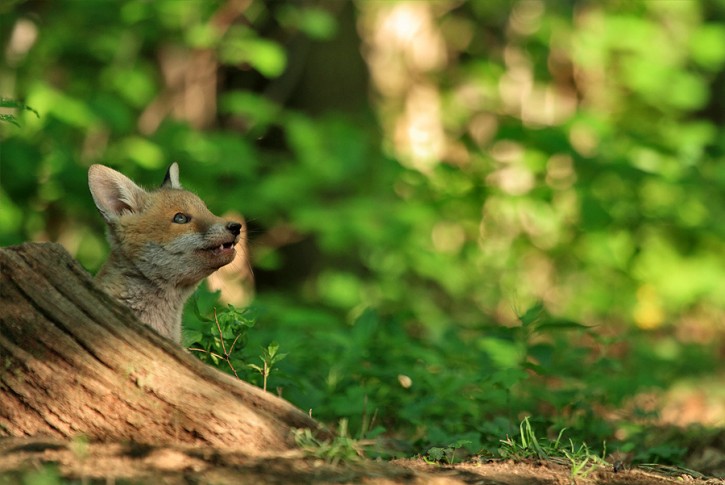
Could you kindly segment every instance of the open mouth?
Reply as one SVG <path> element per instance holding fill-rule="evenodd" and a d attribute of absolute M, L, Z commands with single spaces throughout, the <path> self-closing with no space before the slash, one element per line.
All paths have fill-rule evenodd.
<path fill-rule="evenodd" d="M 212 246 L 204 249 L 207 251 L 217 253 L 227 252 L 228 251 L 233 250 L 234 245 L 234 241 L 228 241 L 230 242 L 225 242 L 217 246 Z"/>

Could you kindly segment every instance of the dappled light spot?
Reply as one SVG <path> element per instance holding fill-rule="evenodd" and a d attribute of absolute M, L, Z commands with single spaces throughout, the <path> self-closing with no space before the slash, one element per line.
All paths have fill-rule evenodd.
<path fill-rule="evenodd" d="M 640 328 L 647 329 L 653 329 L 658 327 L 664 322 L 664 315 L 660 301 L 659 295 L 654 287 L 650 285 L 643 285 L 637 291 L 637 302 L 635 307 L 633 316 L 635 321 Z"/>
<path fill-rule="evenodd" d="M 35 43 L 38 36 L 38 28 L 30 19 L 20 18 L 15 24 L 6 47 L 5 58 L 8 64 L 15 66 L 24 58 Z"/>

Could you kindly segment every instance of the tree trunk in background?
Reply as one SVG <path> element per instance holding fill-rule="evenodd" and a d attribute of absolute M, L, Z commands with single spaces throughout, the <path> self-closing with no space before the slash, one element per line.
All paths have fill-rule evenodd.
<path fill-rule="evenodd" d="M 292 448 L 291 427 L 319 429 L 318 424 L 307 415 L 283 400 L 208 366 L 137 321 L 131 312 L 106 295 L 59 244 L 28 244 L 0 249 L 0 437 L 40 435 L 65 438 L 81 435 L 100 441 L 130 441 L 160 444 L 173 443 L 202 444 L 237 449 L 253 455 Z"/>

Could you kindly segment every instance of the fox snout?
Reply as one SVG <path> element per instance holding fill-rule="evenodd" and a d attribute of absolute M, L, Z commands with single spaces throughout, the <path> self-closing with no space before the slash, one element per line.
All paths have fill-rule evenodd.
<path fill-rule="evenodd" d="M 242 237 L 243 224 L 235 221 L 221 221 L 205 229 L 203 233 L 193 234 L 186 234 L 171 241 L 166 245 L 166 249 L 180 256 L 189 255 L 188 251 L 192 250 L 198 259 L 190 261 L 186 267 L 198 266 L 200 271 L 212 271 L 232 262 L 236 254 L 235 247 Z"/>
<path fill-rule="evenodd" d="M 227 230 L 235 236 L 239 236 L 241 232 L 242 224 L 235 222 L 231 221 L 226 224 L 226 226 Z"/>

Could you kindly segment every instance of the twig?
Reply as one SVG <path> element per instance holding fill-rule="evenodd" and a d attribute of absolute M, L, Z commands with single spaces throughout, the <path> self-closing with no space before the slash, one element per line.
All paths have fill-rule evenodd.
<path fill-rule="evenodd" d="M 227 353 L 226 347 L 224 341 L 223 333 L 219 324 L 217 316 L 216 308 L 214 308 L 214 320 L 216 324 L 219 334 L 220 340 L 224 355 L 223 356 L 211 351 L 205 349 L 192 347 L 187 350 L 192 351 L 203 352 L 222 360 L 226 362 L 236 377 L 241 380 L 235 368 L 231 362 L 230 355 L 240 335 L 239 333 L 234 340 L 230 349 Z"/>
<path fill-rule="evenodd" d="M 241 335 L 241 333 L 238 333 L 233 342 L 230 348 L 229 353 L 230 354 L 232 353 L 235 345 L 237 341 Z"/>
<path fill-rule="evenodd" d="M 219 332 L 221 345 L 224 353 L 227 358 L 229 354 L 227 353 L 224 342 L 223 334 L 218 321 L 216 307 L 214 307 L 214 320 L 216 324 L 217 328 Z"/>
<path fill-rule="evenodd" d="M 207 351 L 206 349 L 198 348 L 188 348 L 189 351 L 196 351 L 206 353 L 212 356 L 222 360 L 226 360 L 226 358 L 216 353 L 211 351 Z"/>

